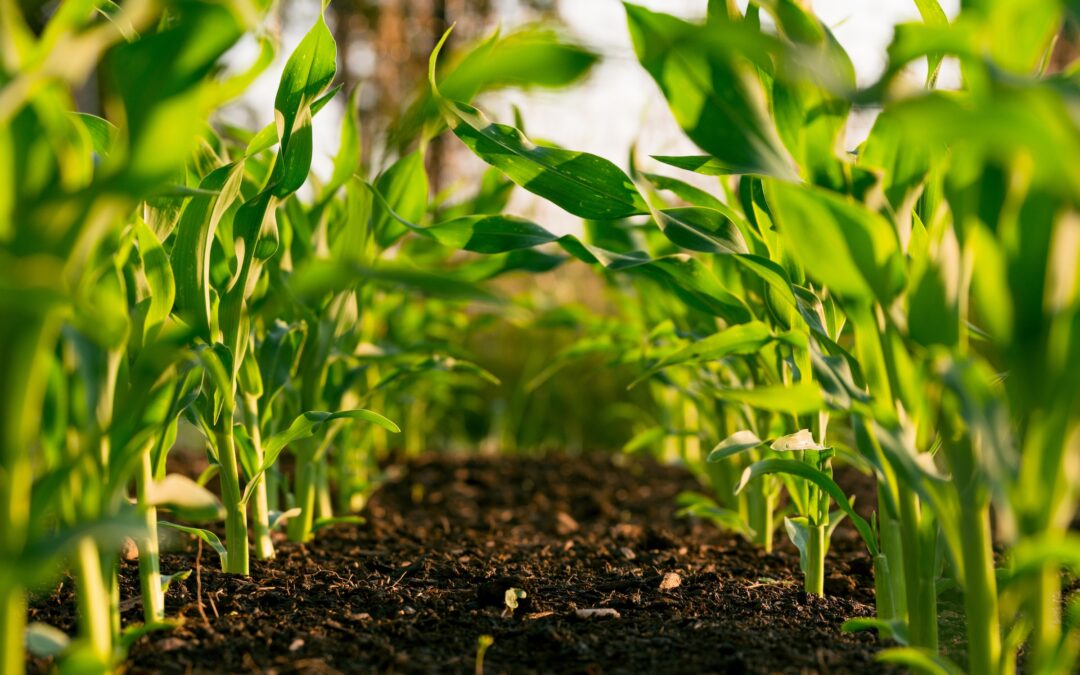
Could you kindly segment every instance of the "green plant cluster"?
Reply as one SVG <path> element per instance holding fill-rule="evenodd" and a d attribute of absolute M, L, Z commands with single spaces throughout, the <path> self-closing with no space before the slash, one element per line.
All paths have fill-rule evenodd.
<path fill-rule="evenodd" d="M 639 365 L 657 408 L 655 423 L 641 427 L 628 449 L 652 448 L 697 467 L 715 494 L 683 496 L 683 507 L 770 547 L 778 520 L 800 552 L 807 591 L 822 595 L 829 536 L 841 518 L 850 518 L 874 559 L 877 619 L 849 622 L 849 629 L 875 628 L 903 645 L 883 652 L 881 658 L 929 673 L 962 670 L 938 649 L 938 595 L 944 588 L 959 588 L 964 598 L 968 673 L 1014 673 L 1020 648 L 1029 672 L 1071 672 L 1078 662 L 1077 598 L 1062 598 L 1062 574 L 1080 565 L 1080 537 L 1068 530 L 1080 496 L 1080 388 L 1080 247 L 1076 70 L 1047 72 L 1063 22 L 1077 20 L 1075 3 L 968 0 L 951 22 L 935 0 L 916 1 L 923 22 L 898 25 L 883 76 L 870 87 L 858 88 L 849 56 L 804 1 L 752 0 L 743 12 L 735 3 L 710 1 L 707 21 L 693 23 L 627 3 L 629 28 L 638 60 L 666 98 L 676 122 L 704 155 L 653 157 L 666 166 L 716 177 L 713 187 L 640 170 L 632 154 L 628 173 L 602 157 L 529 141 L 520 129 L 490 121 L 480 110 L 441 92 L 432 68 L 431 85 L 452 132 L 473 152 L 519 185 L 586 220 L 586 237 L 555 236 L 537 224 L 506 215 L 476 218 L 451 234 L 470 251 L 508 251 L 549 243 L 598 268 L 626 298 L 624 329 L 587 337 L 565 357 L 596 350 Z M 867 522 L 831 477 L 836 457 L 874 475 L 879 509 Z M 851 153 L 841 149 L 851 112 L 868 106 L 881 109 L 868 138 Z M 959 91 L 935 87 L 944 58 L 956 59 L 963 81 Z M 927 63 L 925 86 L 910 85 L 910 64 Z M 707 454 L 700 444 L 711 437 L 718 444 Z"/>
<path fill-rule="evenodd" d="M 460 259 L 456 249 L 413 234 L 404 223 L 457 222 L 473 213 L 502 210 L 514 185 L 494 172 L 454 203 L 429 195 L 424 150 L 444 126 L 425 88 L 394 131 L 393 143 L 408 149 L 375 168 L 363 163 L 356 91 L 348 102 L 330 177 L 313 175 L 313 123 L 335 95 L 337 48 L 323 14 L 287 59 L 273 103 L 273 123 L 255 132 L 218 123 L 215 112 L 242 93 L 273 61 L 278 46 L 262 27 L 270 3 L 263 0 L 76 0 L 33 10 L 31 23 L 15 0 L 0 1 L 0 489 L 0 673 L 23 671 L 26 651 L 58 658 L 62 671 L 107 672 L 121 665 L 127 646 L 149 630 L 168 629 L 164 593 L 172 579 L 159 571 L 159 531 L 166 526 L 202 540 L 229 573 L 248 575 L 251 557 L 273 559 L 275 529 L 300 543 L 328 524 L 352 522 L 378 479 L 378 463 L 394 446 L 418 453 L 440 425 L 443 439 L 465 434 L 461 414 L 491 374 L 465 357 L 470 327 L 501 316 L 507 303 L 483 283 L 508 271 L 548 266 L 550 257 L 540 253 Z M 462 97 L 509 86 L 559 87 L 578 79 L 598 57 L 546 27 L 493 35 L 467 51 L 447 73 L 447 89 Z M 62 572 L 74 578 L 79 630 L 74 638 L 44 624 L 27 625 L 28 594 L 53 584 Z M 118 568 L 124 542 L 137 546 L 145 622 L 121 627 Z M 168 456 L 183 428 L 204 437 L 209 467 L 195 479 L 168 470 Z M 238 73 L 224 68 L 226 53 L 247 35 L 260 45 L 254 62 Z M 79 112 L 74 99 L 97 88 L 103 115 Z M 279 469 L 281 455 L 291 455 L 291 471 Z"/>
<path fill-rule="evenodd" d="M 1071 672 L 1080 652 L 1077 600 L 1062 596 L 1063 571 L 1080 567 L 1080 538 L 1068 528 L 1080 497 L 1080 245 L 1079 91 L 1075 71 L 1047 73 L 1056 37 L 1079 8 L 1061 0 L 968 0 L 950 21 L 934 0 L 915 0 L 924 21 L 898 26 L 880 81 L 860 89 L 847 54 L 805 3 L 794 0 L 710 1 L 707 20 L 694 23 L 626 4 L 634 51 L 700 156 L 656 155 L 666 173 L 643 172 L 632 149 L 627 171 L 603 158 L 528 139 L 520 127 L 495 123 L 469 101 L 485 91 L 510 86 L 563 87 L 587 72 L 597 56 L 546 28 L 492 35 L 439 71 L 433 52 L 428 85 L 391 131 L 385 147 L 405 149 L 381 167 L 365 166 L 354 98 L 347 108 L 330 177 L 311 174 L 315 117 L 335 95 L 336 45 L 322 16 L 287 60 L 274 103 L 274 123 L 256 132 L 213 124 L 215 111 L 243 92 L 274 58 L 275 41 L 259 32 L 267 0 L 69 0 L 33 29 L 14 0 L 0 0 L 0 593 L 0 672 L 22 670 L 26 645 L 74 672 L 108 671 L 122 662 L 125 646 L 148 630 L 167 628 L 157 534 L 165 526 L 196 536 L 218 553 L 224 571 L 247 575 L 250 555 L 274 557 L 274 528 L 301 542 L 327 524 L 355 519 L 396 431 L 417 451 L 436 427 L 451 425 L 489 373 L 464 349 L 470 328 L 507 312 L 490 280 L 509 272 L 547 272 L 573 260 L 589 264 L 613 292 L 617 320 L 568 311 L 539 319 L 573 324 L 583 334 L 522 386 L 528 393 L 559 370 L 593 357 L 638 372 L 634 395 L 652 402 L 651 419 L 639 415 L 627 451 L 650 450 L 698 471 L 711 494 L 682 496 L 681 507 L 770 548 L 780 524 L 800 552 L 807 592 L 823 594 L 830 535 L 844 517 L 853 522 L 874 561 L 877 618 L 849 623 L 896 639 L 881 658 L 925 672 L 1014 673 L 1021 648 L 1030 673 Z M 423 155 L 429 141 L 447 129 L 490 167 L 478 184 L 454 195 L 430 195 Z M 78 601 L 78 636 L 26 621 L 28 595 L 66 571 L 74 578 Z M 585 220 L 583 236 L 562 235 L 504 211 L 515 184 Z M 128 538 L 138 546 L 145 624 L 121 629 L 117 573 L 120 545 Z M 938 596 L 950 586 L 963 595 L 968 646 L 959 667 L 938 645 Z M 196 481 L 166 470 L 181 425 L 195 427 L 206 440 L 209 468 Z M 865 520 L 833 479 L 833 461 L 850 463 L 876 479 L 878 513 Z M 233 75 L 220 68 L 225 52 L 251 33 L 262 47 L 250 69 Z M 881 108 L 869 137 L 852 153 L 841 144 L 854 109 Z M 94 72 L 102 94 L 102 116 L 78 112 L 73 99 Z M 944 58 L 956 59 L 964 83 L 956 92 L 934 87 Z M 910 64 L 927 62 L 925 86 L 910 86 Z"/>

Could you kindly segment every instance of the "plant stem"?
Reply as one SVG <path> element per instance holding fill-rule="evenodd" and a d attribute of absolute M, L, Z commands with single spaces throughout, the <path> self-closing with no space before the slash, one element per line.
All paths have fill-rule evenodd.
<path fill-rule="evenodd" d="M 774 498 L 765 491 L 763 481 L 756 486 L 752 484 L 751 489 L 747 490 L 750 527 L 754 530 L 754 537 L 753 542 L 763 547 L 766 552 L 771 552 L 773 547 L 773 524 Z"/>
<path fill-rule="evenodd" d="M 1032 618 L 1032 631 L 1029 641 L 1033 654 L 1031 672 L 1036 673 L 1049 672 L 1060 641 L 1061 629 L 1059 611 L 1061 599 L 1061 580 L 1059 572 L 1051 565 L 1045 565 L 1030 582 L 1030 589 L 1027 594 L 1030 605 L 1028 612 Z"/>
<path fill-rule="evenodd" d="M 907 620 L 907 595 L 901 527 L 898 519 L 888 513 L 886 507 L 888 498 L 884 491 L 888 487 L 883 485 L 879 477 L 878 488 L 878 520 L 881 555 L 885 556 L 888 573 L 888 594 L 892 610 L 889 619 Z M 879 614 L 882 602 L 878 600 Z M 874 586 L 878 588 L 877 581 Z"/>
<path fill-rule="evenodd" d="M 904 570 L 906 575 L 905 586 L 907 597 L 909 636 L 911 645 L 937 651 L 936 589 L 932 569 L 932 557 L 927 571 L 926 558 L 934 554 L 933 548 L 927 551 L 920 530 L 920 514 L 918 500 L 913 491 L 901 489 L 899 493 L 901 534 Z"/>
<path fill-rule="evenodd" d="M 810 530 L 810 536 L 808 550 L 807 570 L 804 581 L 805 590 L 809 593 L 824 597 L 824 579 L 825 553 L 827 549 L 827 525 L 821 525 L 811 525 Z"/>
<path fill-rule="evenodd" d="M 107 586 L 102 573 L 100 552 L 96 542 L 91 537 L 85 537 L 78 541 L 75 579 L 78 601 L 78 615 L 80 632 L 89 644 L 93 653 L 102 664 L 110 664 L 112 656 L 112 644 L 113 628 L 110 613 L 111 603 Z"/>
<path fill-rule="evenodd" d="M 969 506 L 961 504 L 960 529 L 963 551 L 964 583 L 964 596 L 968 642 L 968 672 L 974 675 L 991 675 L 998 672 L 1001 659 L 1001 639 L 997 598 L 997 590 L 990 531 L 989 505 Z"/>
<path fill-rule="evenodd" d="M 269 508 L 267 478 L 265 474 L 263 478 L 259 481 L 251 498 L 255 553 L 258 560 L 268 560 L 276 557 L 269 524 Z M 264 460 L 264 454 L 261 442 L 261 431 L 259 420 L 256 397 L 245 395 L 245 419 L 247 427 L 257 464 L 261 466 Z"/>
<path fill-rule="evenodd" d="M 144 618 L 147 624 L 163 621 L 164 617 L 164 595 L 161 582 L 159 547 L 157 528 L 157 514 L 156 507 L 150 504 L 149 490 L 153 483 L 153 471 L 149 445 L 141 456 L 139 470 L 136 475 L 136 490 L 137 500 L 142 509 L 147 535 L 138 543 L 140 580 L 144 611 Z"/>
<path fill-rule="evenodd" d="M 16 584 L 10 572 L 6 572 L 4 578 L 0 580 L 0 672 L 11 673 L 21 672 L 25 669 L 24 638 L 26 623 L 27 602 L 24 590 Z"/>
<path fill-rule="evenodd" d="M 217 434 L 219 461 L 221 466 L 220 479 L 223 500 L 226 511 L 226 544 L 228 551 L 226 572 L 248 576 L 249 570 L 248 532 L 246 510 L 241 501 L 242 495 L 240 487 L 233 426 L 233 411 L 227 403 L 222 412 Z"/>
<path fill-rule="evenodd" d="M 301 514 L 289 520 L 287 528 L 289 539 L 295 542 L 304 542 L 310 540 L 314 519 L 316 468 L 310 458 L 299 452 L 295 470 L 294 485 L 295 505 L 301 508 Z"/>

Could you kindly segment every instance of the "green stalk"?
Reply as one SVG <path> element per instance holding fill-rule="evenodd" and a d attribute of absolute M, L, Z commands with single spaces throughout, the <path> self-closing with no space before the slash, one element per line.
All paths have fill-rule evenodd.
<path fill-rule="evenodd" d="M 310 457 L 302 453 L 298 453 L 294 481 L 295 506 L 301 507 L 301 514 L 297 517 L 290 519 L 287 525 L 287 532 L 290 540 L 296 542 L 305 542 L 310 540 L 315 506 L 315 484 L 317 476 L 316 468 Z"/>
<path fill-rule="evenodd" d="M 876 610 L 877 618 L 886 621 L 891 621 L 902 617 L 898 616 L 894 592 L 894 576 L 890 569 L 888 556 L 879 552 L 874 558 L 874 577 Z"/>
<path fill-rule="evenodd" d="M 145 622 L 149 624 L 162 621 L 164 617 L 164 595 L 161 582 L 159 547 L 157 528 L 157 508 L 150 504 L 149 490 L 153 483 L 153 471 L 149 445 L 141 456 L 139 470 L 136 475 L 136 493 L 138 503 L 142 508 L 147 535 L 138 542 L 140 580 Z"/>
<path fill-rule="evenodd" d="M 903 550 L 903 563 L 906 577 L 905 584 L 909 622 L 909 637 L 911 645 L 937 651 L 936 588 L 933 576 L 933 562 L 934 548 L 926 546 L 920 530 L 920 514 L 918 500 L 912 491 L 901 489 L 899 493 L 901 537 Z"/>
<path fill-rule="evenodd" d="M 219 460 L 221 468 L 220 475 L 223 502 L 226 510 L 226 544 L 228 551 L 226 573 L 249 575 L 248 531 L 246 510 L 241 501 L 242 496 L 240 485 L 233 427 L 233 411 L 227 402 L 222 412 L 217 435 Z"/>
<path fill-rule="evenodd" d="M 24 642 L 25 638 L 27 602 L 24 590 L 16 584 L 10 572 L 5 572 L 4 577 L 0 582 L 0 672 L 11 673 L 23 672 L 25 668 Z"/>
<path fill-rule="evenodd" d="M 769 479 L 767 477 L 756 485 L 752 483 L 747 491 L 747 496 L 749 523 L 754 532 L 753 543 L 760 545 L 767 552 L 771 552 L 773 548 L 773 543 L 775 499 L 765 488 L 765 484 Z"/>
<path fill-rule="evenodd" d="M 269 560 L 275 557 L 275 552 L 269 525 L 269 506 L 267 480 L 266 475 L 259 481 L 251 498 L 254 541 L 256 557 L 260 560 Z M 257 463 L 260 467 L 264 460 L 264 454 L 261 442 L 261 433 L 256 398 L 249 395 L 244 395 L 246 425 Z"/>
<path fill-rule="evenodd" d="M 810 536 L 808 550 L 808 557 L 804 582 L 805 590 L 809 593 L 824 597 L 825 555 L 828 546 L 827 535 L 827 524 L 813 525 L 810 530 Z"/>
<path fill-rule="evenodd" d="M 0 530 L 0 672 L 16 673 L 25 670 L 26 591 L 18 567 L 28 534 L 33 468 L 29 451 L 38 433 L 46 379 L 46 356 L 57 340 L 58 321 L 4 304 L 0 313 L 0 372 L 4 373 L 0 396 L 0 417 L 4 422 L 0 430 L 0 523 L 4 523 Z"/>
<path fill-rule="evenodd" d="M 1001 633 L 997 600 L 998 595 L 994 568 L 990 526 L 989 505 L 967 506 L 962 504 L 960 514 L 960 531 L 963 550 L 964 596 L 967 629 L 969 672 L 973 675 L 991 675 L 997 673 L 1001 662 Z"/>
<path fill-rule="evenodd" d="M 887 571 L 888 579 L 888 599 L 884 601 L 891 606 L 890 616 L 880 618 L 907 620 L 907 593 L 901 528 L 898 519 L 891 516 L 886 509 L 887 497 L 884 491 L 886 487 L 878 480 L 878 521 L 881 556 L 885 558 L 882 564 Z M 878 600 L 879 614 L 883 602 Z M 878 588 L 877 580 L 874 587 Z"/>
<path fill-rule="evenodd" d="M 1047 565 L 1035 575 L 1029 583 L 1027 598 L 1029 606 L 1028 612 L 1032 619 L 1032 632 L 1029 638 L 1033 658 L 1031 672 L 1036 673 L 1050 672 L 1053 660 L 1060 642 L 1061 629 L 1060 620 L 1061 592 L 1061 578 L 1055 566 Z"/>
<path fill-rule="evenodd" d="M 84 537 L 78 542 L 77 549 L 75 582 L 78 601 L 78 617 L 80 632 L 88 643 L 94 655 L 103 664 L 111 664 L 113 629 L 111 611 L 110 591 L 103 577 L 100 552 L 96 542 L 91 537 Z"/>
<path fill-rule="evenodd" d="M 325 453 L 322 453 L 320 461 L 315 462 L 316 470 L 316 497 L 315 512 L 319 518 L 330 518 L 334 516 L 332 497 L 330 488 L 329 471 L 329 465 Z"/>

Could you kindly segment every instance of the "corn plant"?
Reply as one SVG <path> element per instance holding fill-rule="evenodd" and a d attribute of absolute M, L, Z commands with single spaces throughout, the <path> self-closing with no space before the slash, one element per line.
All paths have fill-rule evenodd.
<path fill-rule="evenodd" d="M 634 251 L 614 253 L 519 222 L 505 224 L 519 235 L 512 247 L 553 241 L 583 261 L 664 278 L 688 301 L 708 309 L 729 327 L 660 359 L 657 365 L 701 351 L 704 362 L 731 354 L 714 346 L 750 327 L 738 300 L 754 290 L 720 262 L 749 273 L 764 287 L 768 336 L 796 327 L 807 351 L 806 384 L 777 373 L 783 393 L 768 391 L 769 378 L 750 381 L 753 388 L 712 387 L 714 396 L 782 414 L 795 396 L 807 406 L 786 413 L 814 415 L 826 409 L 851 422 L 858 447 L 879 478 L 879 528 L 860 527 L 876 562 L 879 617 L 903 626 L 912 649 L 889 650 L 885 658 L 924 668 L 950 668 L 937 653 L 937 581 L 943 573 L 960 584 L 966 603 L 969 665 L 973 672 L 1005 672 L 1029 629 L 1036 669 L 1056 673 L 1076 656 L 1059 629 L 1058 564 L 1071 559 L 1070 546 L 1048 546 L 1047 531 L 1074 510 L 1075 487 L 1065 478 L 1076 399 L 1053 383 L 1074 364 L 1075 244 L 1051 250 L 1069 231 L 1073 169 L 1060 163 L 1077 141 L 1062 100 L 1074 85 L 1066 76 L 1043 84 L 1022 78 L 1042 67 L 1064 11 L 1048 1 L 1019 25 L 1030 40 L 1014 53 L 993 47 L 988 56 L 1001 70 L 988 67 L 979 45 L 995 43 L 1017 6 L 1008 2 L 972 3 L 951 25 L 935 3 L 918 3 L 926 23 L 901 27 L 890 50 L 891 66 L 879 86 L 856 96 L 850 63 L 828 31 L 797 2 L 760 2 L 741 11 L 713 2 L 706 26 L 626 6 L 638 58 L 660 86 L 685 133 L 709 155 L 657 158 L 668 164 L 710 175 L 743 174 L 737 182 L 725 180 L 724 206 L 739 205 L 743 213 L 707 220 L 701 212 L 656 208 L 625 174 L 602 158 L 529 143 L 517 129 L 489 122 L 476 108 L 437 96 L 452 130 L 468 147 L 520 185 L 580 216 L 599 220 L 649 215 L 675 245 L 700 252 L 719 253 L 713 277 L 692 259 L 675 261 Z M 967 88 L 959 95 L 933 93 L 895 102 L 886 96 L 902 65 L 926 55 L 932 87 L 943 52 L 961 57 Z M 888 102 L 871 137 L 856 156 L 842 156 L 836 149 L 853 98 Z M 1016 548 L 1007 607 L 1000 607 L 988 517 L 992 501 Z M 813 527 L 830 523 L 817 480 L 792 490 Z M 767 459 L 748 468 L 751 478 L 771 467 L 799 476 L 825 467 Z M 776 34 L 761 30 L 760 8 L 772 13 Z M 1010 432 L 1008 408 L 1028 420 Z M 703 198 L 680 186 L 680 197 L 694 205 Z M 1002 609 L 1017 623 L 1003 637 Z M 734 230 L 748 249 L 731 250 Z M 1029 131 L 1020 135 L 1004 131 L 1010 123 Z M 998 385 L 993 364 L 1009 373 Z M 1053 489 L 1035 489 L 1035 474 Z M 738 446 L 738 435 L 719 448 Z"/>

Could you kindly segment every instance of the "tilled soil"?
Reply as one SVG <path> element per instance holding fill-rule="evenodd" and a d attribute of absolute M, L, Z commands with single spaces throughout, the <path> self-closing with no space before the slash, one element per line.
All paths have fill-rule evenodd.
<path fill-rule="evenodd" d="M 871 634 L 844 634 L 839 627 L 848 618 L 873 615 L 872 565 L 850 529 L 838 529 L 829 556 L 825 600 L 802 592 L 797 555 L 778 532 L 776 552 L 768 554 L 705 523 L 676 517 L 675 495 L 700 488 L 686 471 L 625 458 L 452 458 L 440 456 L 418 461 L 398 471 L 370 500 L 364 525 L 336 526 L 305 546 L 282 542 L 275 562 L 253 562 L 251 578 L 223 575 L 212 551 L 203 550 L 196 573 L 168 590 L 167 613 L 184 619 L 180 628 L 143 636 L 131 647 L 129 672 L 474 672 L 479 636 L 495 638 L 483 661 L 484 672 L 685 673 L 867 673 L 887 670 L 873 658 L 883 644 Z M 70 582 L 33 604 L 30 617 L 72 631 L 74 622 Z M 121 575 L 126 621 L 139 622 L 137 567 L 125 562 Z M 163 555 L 164 573 L 196 568 L 196 554 Z M 504 597 L 510 587 L 526 591 L 515 612 L 507 610 Z M 611 609 L 617 616 L 582 618 L 578 610 Z M 47 670 L 49 662 L 33 661 L 31 671 Z"/>

